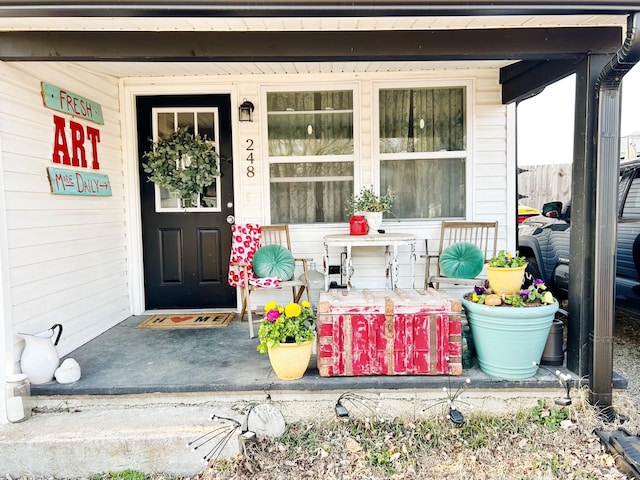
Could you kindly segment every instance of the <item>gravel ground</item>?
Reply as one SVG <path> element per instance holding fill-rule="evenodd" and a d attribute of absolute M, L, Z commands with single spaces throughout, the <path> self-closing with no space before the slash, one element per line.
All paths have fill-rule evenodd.
<path fill-rule="evenodd" d="M 640 400 L 640 315 L 633 315 L 623 312 L 618 312 L 616 316 L 615 334 L 613 356 L 614 371 L 623 376 L 628 380 L 628 387 L 625 393 L 630 397 Z"/>

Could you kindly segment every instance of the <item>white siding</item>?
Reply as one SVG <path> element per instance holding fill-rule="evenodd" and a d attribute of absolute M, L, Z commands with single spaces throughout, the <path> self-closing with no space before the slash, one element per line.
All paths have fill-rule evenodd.
<path fill-rule="evenodd" d="M 236 221 L 265 223 L 268 218 L 268 167 L 262 139 L 266 134 L 263 94 L 270 85 L 330 86 L 334 84 L 353 84 L 358 102 L 355 123 L 359 134 L 355 170 L 357 185 L 377 184 L 377 168 L 375 164 L 374 86 L 377 82 L 470 80 L 472 137 L 470 141 L 469 220 L 498 220 L 501 225 L 499 242 L 502 249 L 510 243 L 506 226 L 510 191 L 508 185 L 507 108 L 501 104 L 497 69 L 490 68 L 396 73 L 338 73 L 174 78 L 130 78 L 122 80 L 122 100 L 118 95 L 118 81 L 107 76 L 97 75 L 62 64 L 0 64 L 2 165 L 5 187 L 8 259 L 6 269 L 8 284 L 10 321 L 6 331 L 35 333 L 61 322 L 65 327 L 59 350 L 63 355 L 127 317 L 130 312 L 142 313 L 141 303 L 141 285 L 128 285 L 129 278 L 140 279 L 141 274 L 131 275 L 129 264 L 142 266 L 138 248 L 129 249 L 132 242 L 140 245 L 139 226 L 127 223 L 137 216 L 137 191 L 125 199 L 125 188 L 137 189 L 137 160 L 122 158 L 135 152 L 134 102 L 131 92 L 184 94 L 219 91 L 231 92 L 234 109 L 246 98 L 255 104 L 254 122 L 239 123 L 234 110 L 234 158 Z M 105 117 L 99 148 L 101 172 L 110 175 L 113 197 L 76 197 L 51 195 L 45 169 L 52 164 L 53 133 L 52 112 L 42 106 L 39 81 L 54 83 L 102 104 Z M 386 285 L 384 247 L 354 250 L 354 285 L 359 288 L 382 288 Z M 349 232 L 346 224 L 291 226 L 295 255 L 314 259 L 320 270 L 322 263 L 322 237 L 327 234 Z M 423 282 L 425 239 L 429 238 L 431 250 L 437 248 L 439 221 L 401 222 L 387 220 L 383 226 L 388 232 L 411 232 L 417 236 L 415 283 L 418 288 Z M 411 288 L 408 247 L 402 247 L 399 255 L 401 288 Z M 254 140 L 255 176 L 247 176 L 246 139 Z M 20 337 L 14 337 L 14 362 L 18 360 L 21 347 Z M 331 264 L 339 264 L 339 250 L 331 251 Z M 120 136 L 122 122 L 127 139 L 123 149 Z M 128 291 L 136 291 L 134 300 L 129 298 Z"/>
<path fill-rule="evenodd" d="M 507 241 L 509 234 L 506 225 L 508 213 L 507 109 L 500 101 L 501 92 L 497 68 L 470 68 L 462 70 L 430 71 L 393 73 L 339 73 L 274 75 L 226 76 L 216 83 L 216 78 L 157 79 L 133 78 L 123 80 L 124 89 L 143 90 L 149 94 L 173 90 L 178 93 L 184 93 L 230 89 L 229 84 L 237 87 L 236 107 L 246 98 L 255 104 L 254 122 L 236 123 L 234 127 L 236 149 L 235 166 L 236 223 L 254 222 L 265 225 L 269 216 L 268 197 L 268 167 L 264 142 L 260 140 L 266 137 L 266 114 L 263 104 L 265 92 L 273 85 L 305 86 L 305 88 L 321 88 L 339 84 L 352 84 L 356 92 L 358 105 L 354 120 L 359 138 L 355 166 L 356 185 L 377 184 L 377 168 L 374 164 L 374 84 L 378 82 L 409 81 L 447 81 L 457 79 L 468 81 L 473 85 L 471 110 L 472 134 L 469 160 L 471 167 L 468 220 L 496 220 L 500 221 L 499 248 L 505 248 L 514 241 Z M 312 258 L 321 270 L 323 249 L 322 238 L 325 234 L 348 233 L 348 224 L 324 224 L 320 225 L 291 225 L 294 254 L 299 257 Z M 353 249 L 355 272 L 352 283 L 358 288 L 385 288 L 385 266 L 383 246 L 364 249 Z M 388 232 L 411 232 L 417 236 L 415 286 L 422 287 L 425 261 L 419 257 L 425 253 L 425 238 L 430 239 L 430 249 L 436 250 L 440 221 L 406 222 L 387 220 L 382 227 Z M 400 272 L 399 288 L 411 288 L 409 247 L 401 247 L 399 256 Z M 246 173 L 246 141 L 250 137 L 254 142 L 255 176 L 249 177 Z M 331 264 L 339 264 L 339 250 L 330 251 Z M 262 305 L 273 297 L 255 298 L 256 305 Z"/>
<path fill-rule="evenodd" d="M 4 331 L 13 338 L 13 362 L 18 363 L 23 343 L 17 332 L 38 333 L 58 322 L 65 327 L 57 350 L 64 355 L 126 318 L 130 313 L 128 273 L 125 185 L 117 79 L 92 74 L 85 70 L 71 69 L 62 64 L 0 64 L 0 140 L 6 211 L 6 233 L 8 258 L 3 277 L 8 295 L 8 305 Z M 41 80 L 59 86 L 101 104 L 105 125 L 98 125 L 79 118 L 73 119 L 79 123 L 100 129 L 100 141 L 98 148 L 100 171 L 86 170 L 109 175 L 113 193 L 111 197 L 86 197 L 51 194 L 46 168 L 53 166 L 75 170 L 80 168 L 52 164 L 54 136 L 53 114 L 64 117 L 68 123 L 72 117 L 44 107 L 40 90 Z"/>

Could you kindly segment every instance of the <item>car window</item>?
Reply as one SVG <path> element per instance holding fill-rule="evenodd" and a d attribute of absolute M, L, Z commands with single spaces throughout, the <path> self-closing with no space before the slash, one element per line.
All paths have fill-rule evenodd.
<path fill-rule="evenodd" d="M 625 203 L 623 207 L 622 216 L 623 219 L 640 219 L 640 177 L 636 176 L 633 180 L 628 191 L 627 197 Z"/>

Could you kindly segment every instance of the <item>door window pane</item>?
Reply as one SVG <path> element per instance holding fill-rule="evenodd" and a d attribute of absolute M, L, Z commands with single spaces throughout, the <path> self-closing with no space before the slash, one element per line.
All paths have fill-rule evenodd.
<path fill-rule="evenodd" d="M 168 136 L 176 130 L 175 123 L 175 116 L 173 112 L 161 112 L 156 115 L 157 125 L 157 134 L 156 138 L 160 138 Z"/>
<path fill-rule="evenodd" d="M 177 112 L 177 118 L 178 128 L 188 127 L 188 131 L 191 133 L 194 133 L 194 112 Z"/>
<path fill-rule="evenodd" d="M 217 108 L 206 108 L 188 108 L 184 109 L 172 108 L 157 108 L 153 109 L 155 128 L 154 140 L 170 135 L 180 128 L 188 127 L 190 133 L 197 134 L 213 143 L 214 150 L 218 152 L 217 143 L 218 137 Z M 197 196 L 195 202 L 183 201 L 174 193 L 165 188 L 155 186 L 156 194 L 156 212 L 162 212 L 211 210 L 220 211 L 220 179 L 218 176 L 211 185 L 205 187 Z"/>
<path fill-rule="evenodd" d="M 202 137 L 214 142 L 217 144 L 218 139 L 216 135 L 217 129 L 215 122 L 215 117 L 214 112 L 199 112 L 197 115 L 197 120 L 198 132 Z"/>

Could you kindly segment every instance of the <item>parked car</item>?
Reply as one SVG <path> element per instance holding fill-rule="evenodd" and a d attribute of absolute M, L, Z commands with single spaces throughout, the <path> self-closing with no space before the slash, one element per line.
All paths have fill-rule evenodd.
<path fill-rule="evenodd" d="M 543 279 L 555 295 L 561 298 L 566 298 L 568 292 L 569 272 L 570 204 L 564 207 L 558 202 L 551 202 L 542 207 L 543 215 L 529 217 L 518 226 L 519 248 L 520 254 L 528 258 L 530 275 Z M 621 162 L 618 196 L 616 258 L 616 307 L 640 313 L 640 157 Z"/>
<path fill-rule="evenodd" d="M 527 206 L 520 204 L 518 206 L 518 224 L 521 224 L 525 220 L 530 217 L 539 215 L 542 213 L 536 208 Z"/>

